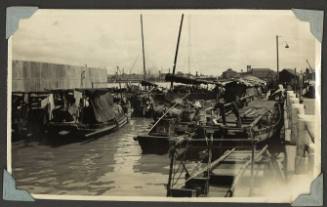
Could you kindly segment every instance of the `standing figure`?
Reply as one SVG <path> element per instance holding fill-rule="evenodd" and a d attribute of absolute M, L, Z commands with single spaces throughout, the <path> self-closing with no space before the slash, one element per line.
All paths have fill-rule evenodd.
<path fill-rule="evenodd" d="M 235 115 L 237 119 L 237 127 L 241 127 L 242 123 L 239 111 L 240 110 L 238 109 L 243 107 L 242 103 L 240 99 L 240 96 L 236 94 L 234 97 L 234 101 L 232 101 L 232 110 Z"/>
<path fill-rule="evenodd" d="M 219 117 L 219 114 L 222 119 L 224 125 L 226 125 L 225 107 L 225 102 L 224 97 L 225 89 L 223 87 L 217 86 L 216 91 L 216 104 L 214 108 L 216 111 L 217 107 L 219 109 L 219 113 L 218 115 Z"/>
<path fill-rule="evenodd" d="M 243 91 L 235 92 L 229 92 L 227 93 L 223 87 L 217 87 L 217 95 L 216 97 L 217 103 L 214 109 L 219 108 L 220 114 L 221 117 L 224 125 L 226 125 L 225 104 L 227 103 L 231 103 L 231 107 L 232 111 L 236 117 L 237 119 L 237 127 L 241 127 L 242 123 L 241 118 L 239 112 L 239 107 L 242 107 L 242 104 L 240 99 L 240 95 L 243 94 Z"/>

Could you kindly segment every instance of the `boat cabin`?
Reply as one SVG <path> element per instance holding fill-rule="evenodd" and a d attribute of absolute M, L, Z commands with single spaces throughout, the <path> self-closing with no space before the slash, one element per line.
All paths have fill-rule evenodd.
<path fill-rule="evenodd" d="M 48 98 L 49 121 L 48 126 L 55 134 L 61 130 L 62 134 L 71 133 L 72 131 L 86 133 L 86 136 L 90 136 L 95 131 L 101 130 L 99 131 L 109 130 L 123 125 L 127 123 L 127 118 L 121 105 L 120 106 L 120 101 L 114 98 L 109 89 L 104 88 L 102 89 L 78 89 L 56 90 L 52 90 Z"/>

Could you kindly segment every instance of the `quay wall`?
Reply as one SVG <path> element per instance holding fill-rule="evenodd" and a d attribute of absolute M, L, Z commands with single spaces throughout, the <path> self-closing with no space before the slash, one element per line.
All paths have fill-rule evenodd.
<path fill-rule="evenodd" d="M 301 175 L 306 174 L 311 176 L 315 174 L 320 173 L 319 167 L 321 162 L 320 157 L 321 154 L 319 150 L 321 145 L 319 132 L 320 124 L 319 117 L 315 112 L 316 103 L 314 99 L 303 99 L 303 103 L 300 103 L 300 99 L 296 96 L 298 95 L 293 91 L 287 91 L 287 99 L 285 107 L 286 107 L 284 118 L 285 128 L 285 140 L 289 143 L 286 147 L 287 152 L 288 156 L 288 171 L 296 175 Z"/>
<path fill-rule="evenodd" d="M 36 92 L 43 91 L 49 89 L 59 89 L 82 88 L 92 88 L 92 82 L 107 82 L 107 73 L 106 69 L 86 67 L 87 66 L 78 66 L 59 64 L 40 62 L 29 61 L 13 60 L 12 65 L 12 92 Z M 93 84 L 95 88 L 98 84 Z M 85 70 L 84 75 L 82 74 Z M 82 78 L 83 75 L 85 78 Z"/>

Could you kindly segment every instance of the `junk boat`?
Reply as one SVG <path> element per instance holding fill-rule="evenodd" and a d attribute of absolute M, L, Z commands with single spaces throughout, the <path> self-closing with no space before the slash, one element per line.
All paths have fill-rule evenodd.
<path fill-rule="evenodd" d="M 282 121 L 281 106 L 273 101 L 264 100 L 260 99 L 256 99 L 250 103 L 240 111 L 240 115 L 242 122 L 242 126 L 237 126 L 236 122 L 230 112 L 227 118 L 226 124 L 222 123 L 221 118 L 216 121 L 210 119 L 205 125 L 198 125 L 193 136 L 185 140 L 188 144 L 188 155 L 194 157 L 194 159 L 198 159 L 196 152 L 206 149 L 207 145 L 208 139 L 212 139 L 213 149 L 213 158 L 219 157 L 225 150 L 236 146 L 240 148 L 244 145 L 245 147 L 253 142 L 253 138 L 256 143 L 265 142 L 279 133 L 282 126 Z"/>
<path fill-rule="evenodd" d="M 172 81 L 182 83 L 186 85 L 175 86 L 173 90 L 170 90 L 164 93 L 153 93 L 151 97 L 152 99 L 155 123 L 147 134 L 138 136 L 135 138 L 139 143 L 142 149 L 143 153 L 163 154 L 168 152 L 170 141 L 175 139 L 180 140 L 181 137 L 191 137 L 199 130 L 199 126 L 197 123 L 202 122 L 202 123 L 206 122 L 206 112 L 211 117 L 211 111 L 216 102 L 215 97 L 217 93 L 215 88 L 211 89 L 207 87 L 200 87 L 199 84 L 212 84 L 215 86 L 220 85 L 226 87 L 229 93 L 236 93 L 231 90 L 240 90 L 239 87 L 243 87 L 245 83 L 240 83 L 236 80 L 229 80 L 228 82 L 220 83 L 216 83 L 211 81 L 201 80 L 179 76 L 174 76 L 170 75 L 165 77 L 167 77 L 167 81 Z M 247 93 L 241 98 L 241 102 L 245 104 L 253 99 L 254 93 Z M 225 105 L 226 111 L 231 111 L 231 103 L 226 103 Z M 248 89 L 252 89 L 252 86 L 245 88 Z"/>
<path fill-rule="evenodd" d="M 138 141 L 142 149 L 142 152 L 146 154 L 150 153 L 153 154 L 164 154 L 168 152 L 171 139 L 172 140 L 182 140 L 184 136 L 188 136 L 193 130 L 193 126 L 196 126 L 195 115 L 200 112 L 195 105 L 196 102 L 202 102 L 202 105 L 211 105 L 213 99 L 208 98 L 210 93 L 209 90 L 196 88 L 192 86 L 187 85 L 185 86 L 177 86 L 173 89 L 165 92 L 157 91 L 151 94 L 152 116 L 154 118 L 155 122 L 147 134 L 143 135 L 139 135 L 133 139 Z"/>
<path fill-rule="evenodd" d="M 281 150 L 274 151 L 271 143 L 280 144 L 279 135 L 280 131 L 283 126 L 283 106 L 284 100 L 281 95 L 275 96 L 276 100 L 268 100 L 261 97 L 258 98 L 245 107 L 241 113 L 242 123 L 241 127 L 237 127 L 237 123 L 233 121 L 232 116 L 227 116 L 227 124 L 222 124 L 221 121 L 210 123 L 210 121 L 202 126 L 198 126 L 196 132 L 192 137 L 185 139 L 183 144 L 178 142 L 170 148 L 170 169 L 167 187 L 167 196 L 176 197 L 211 196 L 215 196 L 230 197 L 234 196 L 238 186 L 243 177 L 248 183 L 248 194 L 243 196 L 253 195 L 254 187 L 254 180 L 259 178 L 258 171 L 263 171 L 263 180 L 269 173 L 276 172 L 274 176 L 277 176 L 281 181 L 285 181 L 287 168 L 285 162 L 287 160 L 285 151 Z M 276 159 L 277 155 L 283 153 L 285 158 L 281 163 Z M 219 187 L 219 193 L 214 189 Z"/>
<path fill-rule="evenodd" d="M 151 97 L 154 92 L 158 90 L 158 85 L 149 81 L 143 80 L 139 84 L 144 88 L 142 89 L 139 87 L 133 86 L 135 87 L 130 87 L 130 94 L 129 98 L 133 111 L 132 116 L 135 117 L 144 117 L 151 118 L 153 115 L 153 110 Z"/>
<path fill-rule="evenodd" d="M 160 120 L 160 124 L 153 125 L 153 127 L 151 128 L 149 133 L 144 135 L 139 135 L 134 138 L 134 140 L 138 141 L 140 146 L 141 146 L 142 152 L 144 154 L 166 154 L 170 148 L 170 144 L 173 140 L 175 142 L 178 140 L 183 140 L 183 136 L 176 133 L 175 125 L 176 121 L 176 119 L 172 118 L 165 118 Z"/>
<path fill-rule="evenodd" d="M 47 124 L 47 131 L 49 135 L 58 137 L 59 136 L 88 137 L 104 134 L 110 132 L 111 130 L 119 128 L 125 125 L 128 121 L 128 119 L 119 103 L 119 100 L 115 100 L 108 88 L 99 89 L 95 89 L 83 89 L 51 90 L 47 100 L 49 115 L 49 121 Z"/>

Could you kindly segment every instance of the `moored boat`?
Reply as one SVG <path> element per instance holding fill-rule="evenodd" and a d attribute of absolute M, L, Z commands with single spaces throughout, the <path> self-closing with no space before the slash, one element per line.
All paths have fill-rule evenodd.
<path fill-rule="evenodd" d="M 47 130 L 48 134 L 57 138 L 61 136 L 70 136 L 78 138 L 84 137 L 85 138 L 104 134 L 123 126 L 129 121 L 118 101 L 113 99 L 114 98 L 108 89 L 104 88 L 105 89 L 96 89 L 52 90 L 50 95 L 48 98 L 49 120 L 47 124 Z"/>
<path fill-rule="evenodd" d="M 284 99 L 281 94 L 274 100 L 258 98 L 245 107 L 241 113 L 242 125 L 238 127 L 238 123 L 229 118 L 224 124 L 219 120 L 210 120 L 204 125 L 198 125 L 195 135 L 188 138 L 181 144 L 171 145 L 170 154 L 170 169 L 167 187 L 167 196 L 178 197 L 209 196 L 209 189 L 217 186 L 222 189 L 223 196 L 228 197 L 234 196 L 236 186 L 239 186 L 241 177 L 249 182 L 249 196 L 253 191 L 255 178 L 259 177 L 255 170 L 259 170 L 254 166 L 260 166 L 261 172 L 260 179 L 266 176 L 275 176 L 284 181 L 287 170 L 287 165 L 276 159 L 278 154 L 283 153 L 284 161 L 287 155 L 284 149 L 278 148 L 277 152 L 274 146 L 280 146 L 282 141 L 279 136 L 281 128 L 283 127 L 283 108 Z"/>
<path fill-rule="evenodd" d="M 149 132 L 149 133 L 143 135 L 139 135 L 134 138 L 134 140 L 138 141 L 141 148 L 143 154 L 164 154 L 168 152 L 170 144 L 170 141 L 177 139 L 177 137 L 175 131 L 174 122 L 175 124 L 176 120 L 171 118 L 164 118 L 166 119 L 161 119 L 159 123 L 152 128 Z"/>
<path fill-rule="evenodd" d="M 246 148 L 254 143 L 257 144 L 266 142 L 275 137 L 278 137 L 280 130 L 282 127 L 282 112 L 281 105 L 271 100 L 267 100 L 257 99 L 250 103 L 249 106 L 243 108 L 241 114 L 242 124 L 239 128 L 234 120 L 233 122 L 233 116 L 227 117 L 227 123 L 223 124 L 220 119 L 214 123 L 208 123 L 205 125 L 199 125 L 194 136 L 185 140 L 186 144 L 188 147 L 186 151 L 188 159 L 198 159 L 201 154 L 198 153 L 208 148 L 208 140 L 211 140 L 212 146 L 213 158 L 216 158 L 220 156 L 228 149 L 235 147 L 242 148 Z"/>

